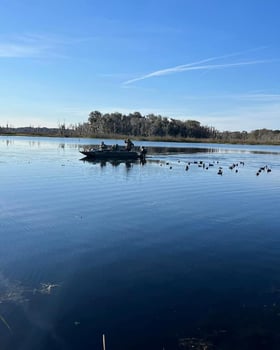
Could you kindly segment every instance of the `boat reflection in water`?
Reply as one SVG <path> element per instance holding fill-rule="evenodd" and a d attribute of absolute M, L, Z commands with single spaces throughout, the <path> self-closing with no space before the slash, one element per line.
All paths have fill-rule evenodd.
<path fill-rule="evenodd" d="M 119 166 L 119 165 L 123 164 L 127 167 L 125 168 L 131 168 L 132 165 L 135 164 L 145 165 L 146 163 L 146 159 L 129 159 L 131 160 L 125 159 L 122 160 L 118 159 L 95 159 L 87 157 L 85 157 L 81 159 L 80 160 L 86 163 L 90 163 L 94 165 L 100 165 L 100 167 L 103 167 L 109 164 L 115 167 Z"/>

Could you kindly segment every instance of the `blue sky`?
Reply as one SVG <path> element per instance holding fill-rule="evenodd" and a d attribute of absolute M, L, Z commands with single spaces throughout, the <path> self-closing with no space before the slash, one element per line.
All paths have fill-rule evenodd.
<path fill-rule="evenodd" d="M 191 119 L 200 121 L 202 125 L 213 126 L 220 130 L 252 130 L 260 128 L 280 129 L 280 63 L 279 24 L 280 2 L 276 0 L 237 0 L 233 1 L 219 0 L 117 0 L 78 0 L 0 0 L 0 125 L 25 126 L 56 126 L 60 123 L 73 124 L 86 121 L 91 110 L 98 110 L 104 113 L 116 111 L 127 113 L 138 111 L 144 114 L 153 113 L 184 120 Z"/>

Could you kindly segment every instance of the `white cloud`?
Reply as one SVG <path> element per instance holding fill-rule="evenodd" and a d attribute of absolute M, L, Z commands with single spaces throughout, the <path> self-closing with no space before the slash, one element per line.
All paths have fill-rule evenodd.
<path fill-rule="evenodd" d="M 42 49 L 37 47 L 28 46 L 21 44 L 4 43 L 0 43 L 0 57 L 8 58 L 27 57 L 38 57 L 41 53 L 42 55 Z"/>
<path fill-rule="evenodd" d="M 57 57 L 65 57 L 60 54 L 61 48 L 68 45 L 76 45 L 92 39 L 93 38 L 76 38 L 60 37 L 48 35 L 32 34 L 24 34 L 26 35 L 21 35 L 9 37 L 0 36 L 0 58 L 34 58 Z"/>
<path fill-rule="evenodd" d="M 30 58 L 39 57 L 46 54 L 54 48 L 54 44 L 47 40 L 39 36 L 22 35 L 22 36 L 15 37 L 6 39 L 1 38 L 0 43 L 0 57 L 5 58 Z"/>

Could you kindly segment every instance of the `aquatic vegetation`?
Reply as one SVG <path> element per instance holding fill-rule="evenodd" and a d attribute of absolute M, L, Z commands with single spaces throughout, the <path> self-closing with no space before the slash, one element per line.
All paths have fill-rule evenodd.
<path fill-rule="evenodd" d="M 11 302 L 17 304 L 28 302 L 30 299 L 30 295 L 37 293 L 43 294 L 44 295 L 48 295 L 52 294 L 53 290 L 61 286 L 61 284 L 57 284 L 50 282 L 44 283 L 40 283 L 40 287 L 33 289 L 23 286 L 21 282 L 17 281 L 11 281 L 1 275 L 0 276 L 0 304 L 2 303 Z"/>
<path fill-rule="evenodd" d="M 28 292 L 31 290 L 23 286 L 20 282 L 16 281 L 10 281 L 2 276 L 2 278 L 0 278 L 0 303 L 11 302 L 18 304 L 20 304 L 28 301 L 29 300 L 27 296 Z"/>
<path fill-rule="evenodd" d="M 179 345 L 180 349 L 189 350 L 211 350 L 213 349 L 213 345 L 208 341 L 205 340 L 201 338 L 197 338 L 191 337 L 193 338 L 183 338 L 179 339 Z"/>
<path fill-rule="evenodd" d="M 53 289 L 61 286 L 59 285 L 61 284 L 45 283 L 40 283 L 40 288 L 36 289 L 34 289 L 33 293 L 37 293 L 36 292 L 43 294 L 51 294 Z"/>

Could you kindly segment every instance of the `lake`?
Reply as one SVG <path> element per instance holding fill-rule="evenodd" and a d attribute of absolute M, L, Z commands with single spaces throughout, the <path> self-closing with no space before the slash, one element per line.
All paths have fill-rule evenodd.
<path fill-rule="evenodd" d="M 149 151 L 146 163 L 134 162 L 89 162 L 81 159 L 80 148 L 98 143 L 102 140 L 17 137 L 0 136 L 0 350 L 102 349 L 102 334 L 106 335 L 106 350 L 144 349 L 149 350 L 170 350 L 183 349 L 206 350 L 280 349 L 280 343 L 280 146 L 257 146 L 140 142 L 135 142 L 136 146 L 145 145 Z M 106 140 L 106 144 L 122 143 L 115 140 Z"/>

